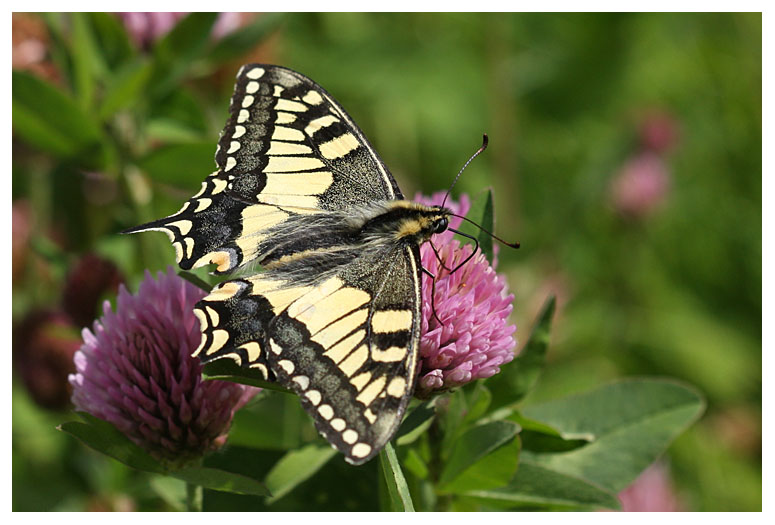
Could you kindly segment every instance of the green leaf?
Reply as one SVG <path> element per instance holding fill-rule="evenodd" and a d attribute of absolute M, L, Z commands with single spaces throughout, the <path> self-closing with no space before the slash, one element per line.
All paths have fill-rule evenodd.
<path fill-rule="evenodd" d="M 460 475 L 467 469 L 499 447 L 512 440 L 519 430 L 519 425 L 509 421 L 496 421 L 476 426 L 467 431 L 455 442 L 454 447 L 442 471 L 439 482 L 442 486 L 450 482 Z"/>
<path fill-rule="evenodd" d="M 493 239 L 491 235 L 483 230 L 494 232 L 494 209 L 492 188 L 487 188 L 481 206 L 482 210 L 475 210 L 479 213 L 475 216 L 479 217 L 479 224 L 482 228 L 478 233 L 478 239 L 481 251 L 484 253 L 488 260 L 492 262 L 494 260 Z"/>
<path fill-rule="evenodd" d="M 459 389 L 449 394 L 446 406 L 441 409 L 442 416 L 440 421 L 443 432 L 441 447 L 441 458 L 446 461 L 449 457 L 456 441 L 465 428 L 463 424 L 468 408 L 465 393 L 463 389 Z"/>
<path fill-rule="evenodd" d="M 380 453 L 380 463 L 385 479 L 393 511 L 403 511 L 414 512 L 414 507 L 406 480 L 401 469 L 399 462 L 392 444 L 389 441 Z"/>
<path fill-rule="evenodd" d="M 202 174 L 212 170 L 214 166 L 214 157 L 215 147 L 213 143 L 207 142 L 186 144 L 176 144 L 160 147 L 138 161 L 138 166 L 144 171 L 155 181 L 182 187 L 190 187 L 194 179 L 198 180 Z"/>
<path fill-rule="evenodd" d="M 168 94 L 151 106 L 147 126 L 147 131 L 149 138 L 168 142 L 188 142 L 205 141 L 212 144 L 212 157 L 214 157 L 216 137 L 210 130 L 208 118 L 205 109 L 208 105 L 206 101 L 201 100 L 200 96 L 182 86 Z M 225 108 L 221 114 L 219 107 L 219 113 L 224 119 L 217 119 L 222 123 L 226 117 Z M 176 136 L 184 137 L 176 140 Z"/>
<path fill-rule="evenodd" d="M 406 452 L 403 462 L 405 468 L 419 479 L 424 480 L 428 478 L 429 470 L 425 461 L 417 451 L 415 448 L 403 448 Z"/>
<path fill-rule="evenodd" d="M 85 422 L 72 421 L 61 424 L 58 429 L 74 436 L 88 446 L 121 462 L 128 466 L 139 470 L 160 473 L 164 472 L 164 467 L 141 448 L 130 440 L 110 423 L 83 412 L 77 412 L 78 416 Z"/>
<path fill-rule="evenodd" d="M 430 400 L 420 404 L 411 411 L 404 419 L 395 437 L 396 443 L 401 446 L 407 445 L 413 442 L 425 432 L 433 421 L 436 415 L 434 404 L 436 400 Z"/>
<path fill-rule="evenodd" d="M 178 273 L 179 276 L 193 284 L 199 288 L 209 293 L 212 290 L 213 286 L 206 282 L 202 279 L 196 275 L 188 271 L 181 270 Z"/>
<path fill-rule="evenodd" d="M 155 99 L 164 95 L 177 85 L 186 73 L 193 61 L 199 57 L 205 48 L 210 37 L 211 30 L 218 13 L 191 13 L 179 21 L 171 31 L 156 43 L 152 53 L 154 66 L 151 94 Z"/>
<path fill-rule="evenodd" d="M 107 83 L 99 112 L 100 117 L 105 120 L 121 109 L 129 108 L 141 100 L 142 95 L 150 79 L 152 68 L 150 63 L 145 57 L 141 57 L 136 60 L 129 62 L 116 72 Z"/>
<path fill-rule="evenodd" d="M 493 238 L 482 229 L 492 232 L 494 231 L 494 210 L 492 188 L 486 188 L 479 193 L 473 200 L 470 208 L 466 216 L 472 221 L 478 224 L 482 228 L 478 228 L 465 220 L 461 225 L 459 230 L 477 239 L 479 243 L 479 248 L 485 255 L 488 261 L 492 262 L 494 257 L 493 246 Z"/>
<path fill-rule="evenodd" d="M 468 407 L 463 420 L 464 425 L 473 424 L 487 412 L 491 402 L 492 396 L 489 390 L 485 385 L 484 381 L 475 381 L 470 389 L 465 387 L 464 391 L 466 394 L 466 402 Z"/>
<path fill-rule="evenodd" d="M 608 384 L 588 392 L 562 399 L 525 407 L 522 412 L 528 418 L 546 423 L 557 429 L 565 436 L 594 436 L 594 440 L 585 446 L 567 452 L 549 453 L 535 453 L 524 451 L 523 455 L 542 467 L 585 479 L 617 493 L 625 488 L 666 449 L 671 442 L 702 414 L 705 404 L 701 396 L 693 389 L 674 381 L 659 379 L 631 379 Z"/>
<path fill-rule="evenodd" d="M 311 419 L 303 409 L 298 397 L 281 394 L 265 388 L 250 403 L 235 414 L 229 434 L 229 442 L 230 447 L 239 446 L 244 448 L 279 451 L 298 450 L 304 443 L 317 441 L 320 437 Z M 266 467 L 267 472 L 276 460 Z"/>
<path fill-rule="evenodd" d="M 309 444 L 300 449 L 291 451 L 281 458 L 266 476 L 265 483 L 272 495 L 266 502 L 270 504 L 287 494 L 297 486 L 312 476 L 326 464 L 337 452 L 329 444 Z"/>
<path fill-rule="evenodd" d="M 589 443 L 588 439 L 563 439 L 562 437 L 549 435 L 541 432 L 523 430 L 520 434 L 524 450 L 532 452 L 563 452 L 579 448 Z"/>
<path fill-rule="evenodd" d="M 74 90 L 81 107 L 85 110 L 89 110 L 92 106 L 95 93 L 96 78 L 103 75 L 106 69 L 98 50 L 87 13 L 72 13 L 70 17 L 71 21 L 71 28 L 72 48 L 77 51 L 72 54 L 74 81 Z"/>
<path fill-rule="evenodd" d="M 121 20 L 113 13 L 95 12 L 87 13 L 98 48 L 106 64 L 112 69 L 114 69 L 129 59 L 134 55 L 135 51 L 128 34 Z"/>
<path fill-rule="evenodd" d="M 231 359 L 223 358 L 206 364 L 203 369 L 203 376 L 205 380 L 223 380 L 277 391 L 285 393 L 292 393 L 292 392 L 276 383 L 267 381 L 258 369 L 243 368 L 238 365 Z"/>
<path fill-rule="evenodd" d="M 501 372 L 487 380 L 487 386 L 493 394 L 492 408 L 496 408 L 513 405 L 522 399 L 530 392 L 537 382 L 544 367 L 547 348 L 549 343 L 551 323 L 555 308 L 555 298 L 552 296 L 547 300 L 540 313 L 530 336 L 521 353 L 510 363 L 502 367 Z"/>
<path fill-rule="evenodd" d="M 509 442 L 488 454 L 465 470 L 450 482 L 439 487 L 439 491 L 445 493 L 465 493 L 471 490 L 481 490 L 505 486 L 513 477 L 518 467 L 520 451 L 520 439 L 516 437 Z"/>
<path fill-rule="evenodd" d="M 193 467 L 185 467 L 168 473 L 168 475 L 184 481 L 190 484 L 200 486 L 208 489 L 247 495 L 264 496 L 271 496 L 269 490 L 259 481 L 243 475 L 211 467 L 206 467 L 197 466 Z"/>
<path fill-rule="evenodd" d="M 242 56 L 254 48 L 272 32 L 279 28 L 280 24 L 287 16 L 283 13 L 262 13 L 254 18 L 250 24 L 221 38 L 207 53 L 206 60 L 214 65 L 220 65 L 226 61 Z"/>
<path fill-rule="evenodd" d="M 26 72 L 12 71 L 12 110 L 13 130 L 21 138 L 34 147 L 62 159 L 79 161 L 89 168 L 100 168 L 104 159 L 100 143 L 101 135 L 99 127 L 71 98 L 58 88 Z"/>
<path fill-rule="evenodd" d="M 541 507 L 554 510 L 581 509 L 598 509 L 603 508 L 616 510 L 621 507 L 616 495 L 587 481 L 551 470 L 522 459 L 516 473 L 507 486 L 493 489 L 473 490 L 464 493 L 468 496 L 487 501 L 501 503 L 505 508 L 516 507 Z"/>
<path fill-rule="evenodd" d="M 166 476 L 154 476 L 149 481 L 151 489 L 162 499 L 176 511 L 185 511 L 186 505 L 186 491 L 187 487 L 186 483 L 178 479 Z"/>

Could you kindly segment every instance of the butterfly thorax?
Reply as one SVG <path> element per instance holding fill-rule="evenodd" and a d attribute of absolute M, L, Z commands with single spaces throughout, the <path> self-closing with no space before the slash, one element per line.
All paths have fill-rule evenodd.
<path fill-rule="evenodd" d="M 373 216 L 364 218 L 361 228 L 361 234 L 364 239 L 382 243 L 391 242 L 403 244 L 421 244 L 429 239 L 433 234 L 442 232 L 447 229 L 450 210 L 439 206 L 427 206 L 416 202 L 401 200 L 383 202 L 378 208 L 372 208 Z"/>

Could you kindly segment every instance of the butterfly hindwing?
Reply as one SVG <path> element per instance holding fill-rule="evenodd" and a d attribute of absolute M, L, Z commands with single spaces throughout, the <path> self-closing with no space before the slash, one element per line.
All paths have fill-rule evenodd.
<path fill-rule="evenodd" d="M 198 353 L 203 362 L 229 356 L 242 365 L 259 369 L 267 379 L 276 380 L 299 395 L 303 406 L 313 418 L 319 431 L 352 462 L 358 464 L 368 460 L 381 449 L 400 423 L 412 390 L 417 361 L 420 299 L 419 251 L 415 246 L 376 251 L 317 279 L 287 281 L 272 271 L 223 283 L 196 305 L 196 312 L 202 322 L 203 340 Z"/>
<path fill-rule="evenodd" d="M 273 381 L 275 376 L 269 369 L 265 344 L 266 327 L 275 315 L 270 302 L 258 292 L 257 284 L 272 287 L 273 283 L 261 282 L 257 279 L 238 279 L 222 283 L 215 287 L 210 294 L 197 303 L 194 312 L 200 320 L 202 335 L 201 343 L 193 356 L 199 356 L 203 363 L 224 357 L 229 357 L 242 366 L 258 369 L 266 380 Z"/>
<path fill-rule="evenodd" d="M 419 307 L 419 276 L 415 249 L 403 248 L 384 254 L 379 260 L 363 259 L 342 268 L 341 272 L 324 280 L 290 303 L 270 324 L 267 334 L 269 350 L 268 361 L 279 382 L 294 390 L 321 433 L 353 463 L 359 464 L 369 459 L 381 449 L 397 428 L 410 397 L 417 359 Z"/>

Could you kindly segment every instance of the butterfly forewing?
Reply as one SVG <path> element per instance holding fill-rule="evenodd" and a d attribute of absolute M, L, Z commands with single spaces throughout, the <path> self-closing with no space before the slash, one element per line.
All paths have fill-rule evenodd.
<path fill-rule="evenodd" d="M 217 273 L 226 273 L 262 257 L 261 245 L 268 231 L 294 217 L 362 205 L 377 200 L 401 198 L 395 181 L 361 132 L 342 108 L 321 87 L 302 75 L 281 67 L 255 64 L 244 66 L 239 72 L 230 107 L 230 115 L 220 137 L 216 154 L 217 170 L 203 182 L 201 190 L 174 215 L 126 231 L 131 232 L 158 230 L 166 232 L 176 249 L 177 261 L 184 270 L 215 263 Z"/>

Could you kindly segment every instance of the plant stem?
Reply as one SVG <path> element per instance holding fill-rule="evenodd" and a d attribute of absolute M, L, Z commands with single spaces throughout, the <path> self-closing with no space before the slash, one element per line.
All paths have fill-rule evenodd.
<path fill-rule="evenodd" d="M 186 510 L 190 512 L 201 512 L 202 510 L 203 491 L 201 486 L 188 483 L 186 483 Z"/>

